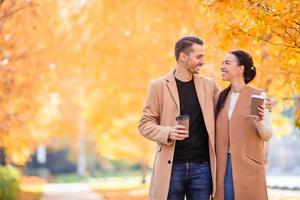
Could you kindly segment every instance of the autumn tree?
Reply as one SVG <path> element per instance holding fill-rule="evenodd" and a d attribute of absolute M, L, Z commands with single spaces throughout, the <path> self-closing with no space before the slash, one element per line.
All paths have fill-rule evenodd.
<path fill-rule="evenodd" d="M 296 105 L 299 101 L 300 87 L 299 81 L 300 77 L 300 2 L 295 0 L 273 1 L 250 0 L 236 1 L 203 1 L 198 5 L 203 8 L 206 18 L 210 20 L 208 31 L 204 33 L 209 35 L 208 40 L 213 43 L 216 50 L 214 55 L 218 55 L 222 52 L 237 48 L 247 49 L 255 59 L 256 66 L 258 71 L 255 85 L 267 90 L 272 97 L 276 98 L 279 103 L 288 100 L 295 103 L 295 123 L 300 129 L 299 122 L 299 106 Z"/>
<path fill-rule="evenodd" d="M 47 18 L 47 12 L 44 7 L 33 1 L 1 1 L 0 24 L 0 40 L 1 48 L 0 55 L 1 59 L 0 74 L 1 78 L 0 83 L 0 107 L 1 111 L 0 118 L 0 145 L 8 157 L 9 162 L 23 165 L 28 159 L 38 143 L 42 142 L 48 138 L 44 125 L 42 130 L 37 128 L 42 124 L 49 123 L 55 118 L 46 108 L 50 108 L 49 104 L 54 103 L 51 99 L 52 80 L 51 63 L 52 54 L 44 51 L 51 46 L 51 31 L 49 35 L 49 22 Z"/>
<path fill-rule="evenodd" d="M 201 73 L 215 78 L 222 89 L 227 85 L 221 81 L 219 69 L 221 62 L 227 51 L 239 48 L 249 51 L 254 58 L 257 69 L 257 76 L 253 84 L 266 90 L 272 98 L 276 98 L 279 105 L 275 107 L 275 113 L 279 113 L 283 108 L 282 100 L 290 100 L 285 105 L 291 106 L 299 96 L 299 2 L 294 0 L 274 1 L 257 1 L 243 0 L 238 2 L 229 0 L 201 1 L 196 0 L 186 1 L 140 1 L 128 0 L 120 2 L 107 0 L 75 1 L 55 1 L 49 0 L 43 2 L 20 0 L 16 1 L 2 1 L 0 17 L 0 110 L 0 146 L 5 149 L 10 161 L 24 164 L 39 143 L 44 143 L 55 148 L 71 146 L 74 160 L 85 160 L 88 153 L 95 152 L 99 158 L 118 159 L 141 163 L 144 167 L 152 162 L 153 144 L 140 136 L 137 130 L 138 123 L 150 80 L 166 73 L 175 67 L 174 44 L 183 35 L 198 35 L 204 39 L 206 54 L 206 64 Z M 289 132 L 280 124 L 287 120 L 275 114 L 275 119 L 279 132 Z M 299 104 L 296 111 L 296 122 L 299 123 Z M 79 171 L 85 172 L 84 163 Z"/>

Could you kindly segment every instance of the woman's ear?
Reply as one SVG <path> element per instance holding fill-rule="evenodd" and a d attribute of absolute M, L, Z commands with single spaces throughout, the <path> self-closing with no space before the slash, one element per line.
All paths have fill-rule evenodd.
<path fill-rule="evenodd" d="M 244 73 L 245 68 L 244 65 L 240 65 L 239 68 L 239 74 L 243 75 Z"/>

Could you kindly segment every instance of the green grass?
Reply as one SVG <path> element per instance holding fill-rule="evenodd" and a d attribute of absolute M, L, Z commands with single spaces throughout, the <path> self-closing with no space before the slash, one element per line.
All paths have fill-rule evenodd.
<path fill-rule="evenodd" d="M 54 183 L 67 183 L 82 182 L 86 182 L 88 180 L 87 177 L 83 177 L 78 175 L 75 173 L 71 173 L 69 174 L 63 174 L 55 176 L 53 180 Z"/>
<path fill-rule="evenodd" d="M 128 179 L 133 180 L 131 179 L 135 179 L 134 181 L 139 183 L 143 180 L 142 179 L 140 171 L 136 170 L 126 170 L 122 171 L 118 171 L 118 172 L 111 171 L 103 173 L 100 173 L 96 176 L 88 176 L 84 177 L 80 176 L 75 173 L 63 174 L 54 176 L 52 181 L 50 182 L 59 183 L 64 183 L 83 182 L 88 182 L 92 181 L 103 182 L 118 181 L 116 182 L 123 181 L 128 181 Z"/>

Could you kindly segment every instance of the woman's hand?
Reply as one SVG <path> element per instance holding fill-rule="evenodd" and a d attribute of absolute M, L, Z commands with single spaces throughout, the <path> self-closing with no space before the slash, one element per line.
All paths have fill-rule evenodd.
<path fill-rule="evenodd" d="M 259 121 L 264 120 L 264 111 L 265 107 L 266 106 L 262 105 L 257 108 L 258 114 L 259 116 L 256 118 L 255 119 Z"/>

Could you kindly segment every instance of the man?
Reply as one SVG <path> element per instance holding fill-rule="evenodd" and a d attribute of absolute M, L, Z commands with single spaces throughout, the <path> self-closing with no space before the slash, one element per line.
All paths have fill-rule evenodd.
<path fill-rule="evenodd" d="M 203 56 L 204 58 L 203 40 L 193 36 L 188 36 L 180 39 L 175 46 L 175 56 L 177 63 L 177 67 L 166 75 L 151 82 L 148 95 L 139 125 L 139 130 L 141 134 L 148 139 L 157 142 L 156 155 L 151 179 L 149 197 L 150 200 L 183 200 L 186 195 L 187 200 L 208 200 L 212 194 L 214 197 L 216 162 L 214 143 L 215 120 L 214 115 L 214 96 L 218 89 L 214 81 L 207 78 L 198 76 L 201 67 L 204 63 Z M 176 117 L 181 114 L 187 114 L 190 120 L 189 127 L 189 137 L 186 136 L 187 131 L 184 126 L 177 125 Z"/>

